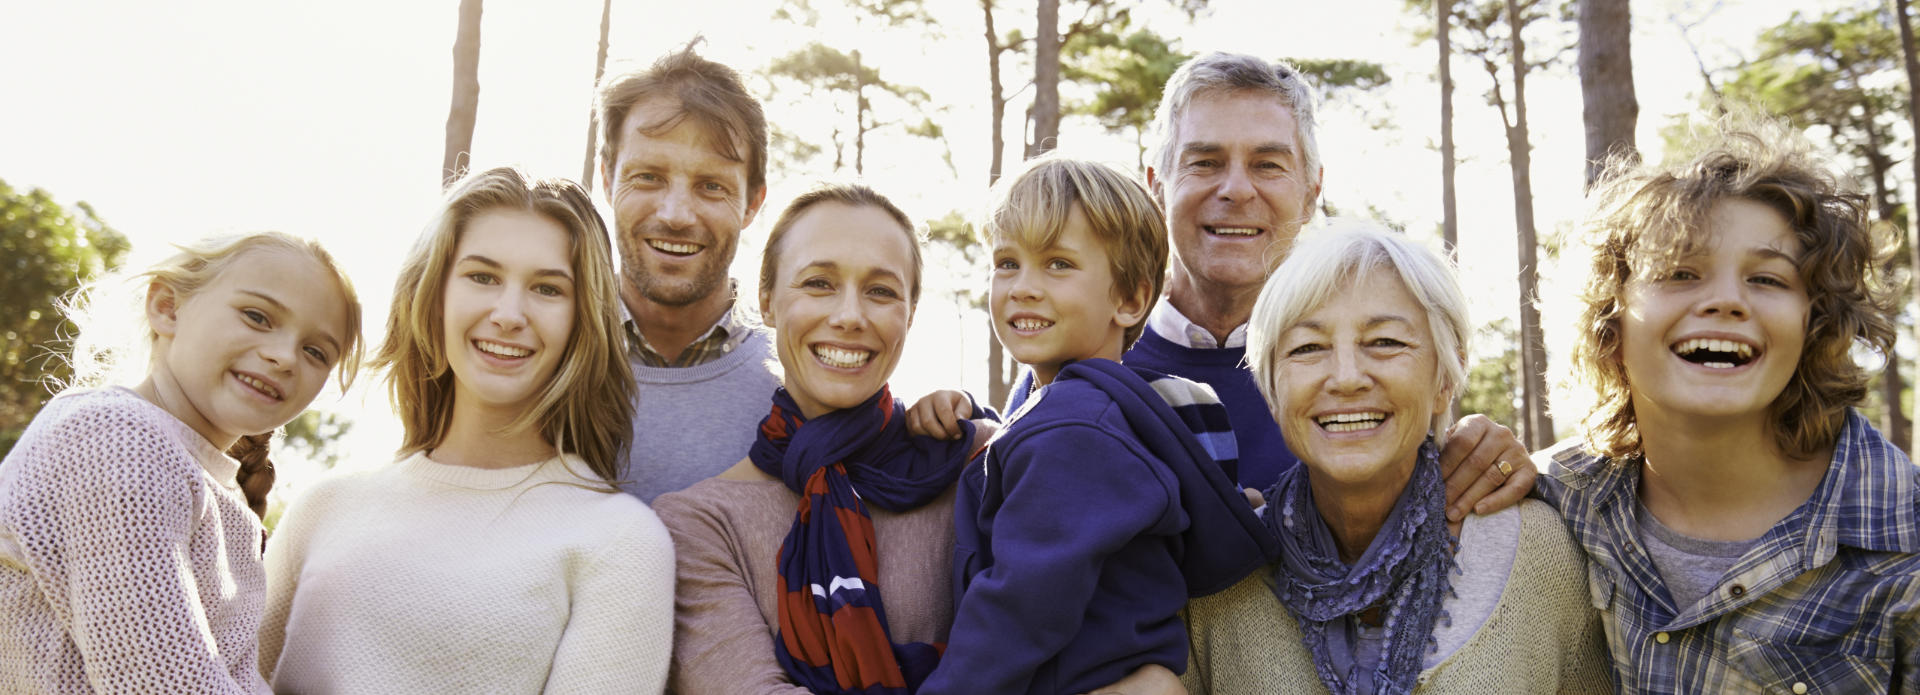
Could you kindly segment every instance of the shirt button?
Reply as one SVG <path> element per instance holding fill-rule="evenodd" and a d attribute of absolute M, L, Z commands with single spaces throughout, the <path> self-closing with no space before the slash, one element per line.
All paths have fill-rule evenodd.
<path fill-rule="evenodd" d="M 1729 589 L 1729 595 L 1734 598 L 1741 598 L 1747 592 L 1744 586 L 1738 584 L 1734 584 Z"/>
<path fill-rule="evenodd" d="M 1790 689 L 1797 695 L 1805 695 L 1809 690 L 1808 686 L 1803 682 L 1795 682 Z"/>
<path fill-rule="evenodd" d="M 1655 641 L 1660 644 L 1666 644 L 1670 641 L 1670 637 L 1669 633 L 1663 631 L 1655 634 Z"/>

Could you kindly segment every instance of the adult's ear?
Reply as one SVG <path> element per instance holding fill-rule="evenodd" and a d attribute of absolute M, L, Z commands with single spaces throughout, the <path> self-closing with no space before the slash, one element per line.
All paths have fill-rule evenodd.
<path fill-rule="evenodd" d="M 178 321 L 177 316 L 179 302 L 177 294 L 174 289 L 162 282 L 156 281 L 150 283 L 145 304 L 145 308 L 148 324 L 157 335 L 164 338 L 172 338 L 176 334 Z"/>
<path fill-rule="evenodd" d="M 1154 200 L 1161 205 L 1164 210 L 1165 207 L 1165 199 L 1163 187 L 1163 182 L 1154 167 L 1149 166 L 1146 173 L 1147 185 L 1149 191 Z"/>
<path fill-rule="evenodd" d="M 741 225 L 742 230 L 750 226 L 765 201 L 767 193 L 766 185 L 762 185 L 750 196 Z"/>

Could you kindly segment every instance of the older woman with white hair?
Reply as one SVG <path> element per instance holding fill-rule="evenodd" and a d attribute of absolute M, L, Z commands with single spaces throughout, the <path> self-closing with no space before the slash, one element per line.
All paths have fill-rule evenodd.
<path fill-rule="evenodd" d="M 1284 544 L 1281 560 L 1221 593 L 1190 602 L 1191 663 L 1182 681 L 1194 693 L 1612 692 L 1603 635 L 1589 602 L 1583 559 L 1553 508 L 1534 500 L 1449 528 L 1443 509 L 1445 492 L 1433 439 L 1465 378 L 1465 347 L 1470 331 L 1463 297 L 1447 261 L 1400 235 L 1370 223 L 1333 222 L 1304 236 L 1262 290 L 1249 324 L 1248 361 L 1285 439 L 1305 465 L 1288 470 L 1266 494 L 1265 520 Z"/>

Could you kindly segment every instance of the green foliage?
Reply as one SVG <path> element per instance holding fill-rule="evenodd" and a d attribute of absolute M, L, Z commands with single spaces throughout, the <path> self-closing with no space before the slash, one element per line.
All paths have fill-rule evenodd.
<path fill-rule="evenodd" d="M 1353 59 L 1315 59 L 1304 58 L 1289 60 L 1300 72 L 1309 77 L 1311 83 L 1321 90 L 1323 98 L 1330 91 L 1341 89 L 1356 89 L 1362 91 L 1370 91 L 1391 83 L 1391 78 L 1381 64 Z"/>
<path fill-rule="evenodd" d="M 75 327 L 56 309 L 56 300 L 118 265 L 131 245 L 125 237 L 105 224 L 87 203 L 76 203 L 71 210 L 62 207 L 45 190 L 18 191 L 0 180 L 0 299 L 0 383 L 0 455 L 8 450 L 50 395 L 48 384 L 70 378 L 69 364 L 61 348 L 72 336 Z"/>
<path fill-rule="evenodd" d="M 1096 90 L 1090 99 L 1067 104 L 1068 113 L 1093 116 L 1110 131 L 1143 130 L 1148 126 L 1161 99 L 1163 87 L 1172 74 L 1191 55 L 1177 49 L 1177 40 L 1163 37 L 1145 28 L 1121 35 L 1126 27 L 1118 26 L 1076 34 L 1062 46 L 1062 75 L 1065 79 L 1092 87 Z"/>
<path fill-rule="evenodd" d="M 932 245 L 949 248 L 959 254 L 965 265 L 964 275 L 973 275 L 976 271 L 987 267 L 990 252 L 974 223 L 960 211 L 954 210 L 939 218 L 927 220 L 927 241 Z M 952 297 L 956 304 L 982 310 L 986 308 L 987 294 L 978 287 L 962 281 Z"/>
<path fill-rule="evenodd" d="M 1483 356 L 1471 365 L 1467 377 L 1467 387 L 1461 399 L 1460 415 L 1483 414 L 1495 422 L 1511 428 L 1517 426 L 1518 398 L 1520 391 L 1520 338 L 1510 319 L 1502 318 L 1484 325 L 1476 333 L 1482 346 L 1491 344 L 1499 351 L 1491 356 Z"/>
<path fill-rule="evenodd" d="M 848 133 L 853 139 L 855 169 L 862 170 L 866 134 L 884 127 L 899 125 L 905 133 L 945 144 L 944 131 L 927 112 L 930 95 L 920 87 L 886 81 L 878 68 L 864 63 L 858 49 L 848 52 L 815 41 L 770 63 L 766 69 L 768 77 L 799 85 L 810 96 L 822 91 L 840 95 L 842 113 L 851 116 L 852 127 L 846 129 L 836 126 L 831 138 L 836 147 L 836 170 L 843 165 Z M 784 151 L 790 155 L 806 154 L 809 148 L 790 144 L 800 139 L 789 135 L 782 138 Z M 874 97 L 891 97 L 891 103 L 876 105 Z M 951 155 L 948 151 L 945 158 L 952 169 Z M 851 101 L 851 110 L 845 109 L 845 101 Z"/>
<path fill-rule="evenodd" d="M 309 460 L 327 468 L 333 468 L 341 454 L 332 446 L 344 438 L 353 425 L 352 421 L 335 414 L 311 410 L 307 410 L 285 425 L 283 431 L 285 445 L 301 451 Z"/>

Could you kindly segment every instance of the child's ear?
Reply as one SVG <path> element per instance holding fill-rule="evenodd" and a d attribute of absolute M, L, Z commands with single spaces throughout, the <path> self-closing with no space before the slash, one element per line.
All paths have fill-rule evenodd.
<path fill-rule="evenodd" d="M 1151 282 L 1142 282 L 1130 293 L 1122 297 L 1116 309 L 1116 323 L 1124 328 L 1129 328 L 1142 322 L 1151 308 L 1153 288 Z"/>
<path fill-rule="evenodd" d="M 148 324 L 158 336 L 166 338 L 174 337 L 177 327 L 178 295 L 172 288 L 161 282 L 156 281 L 149 284 L 145 307 Z"/>

